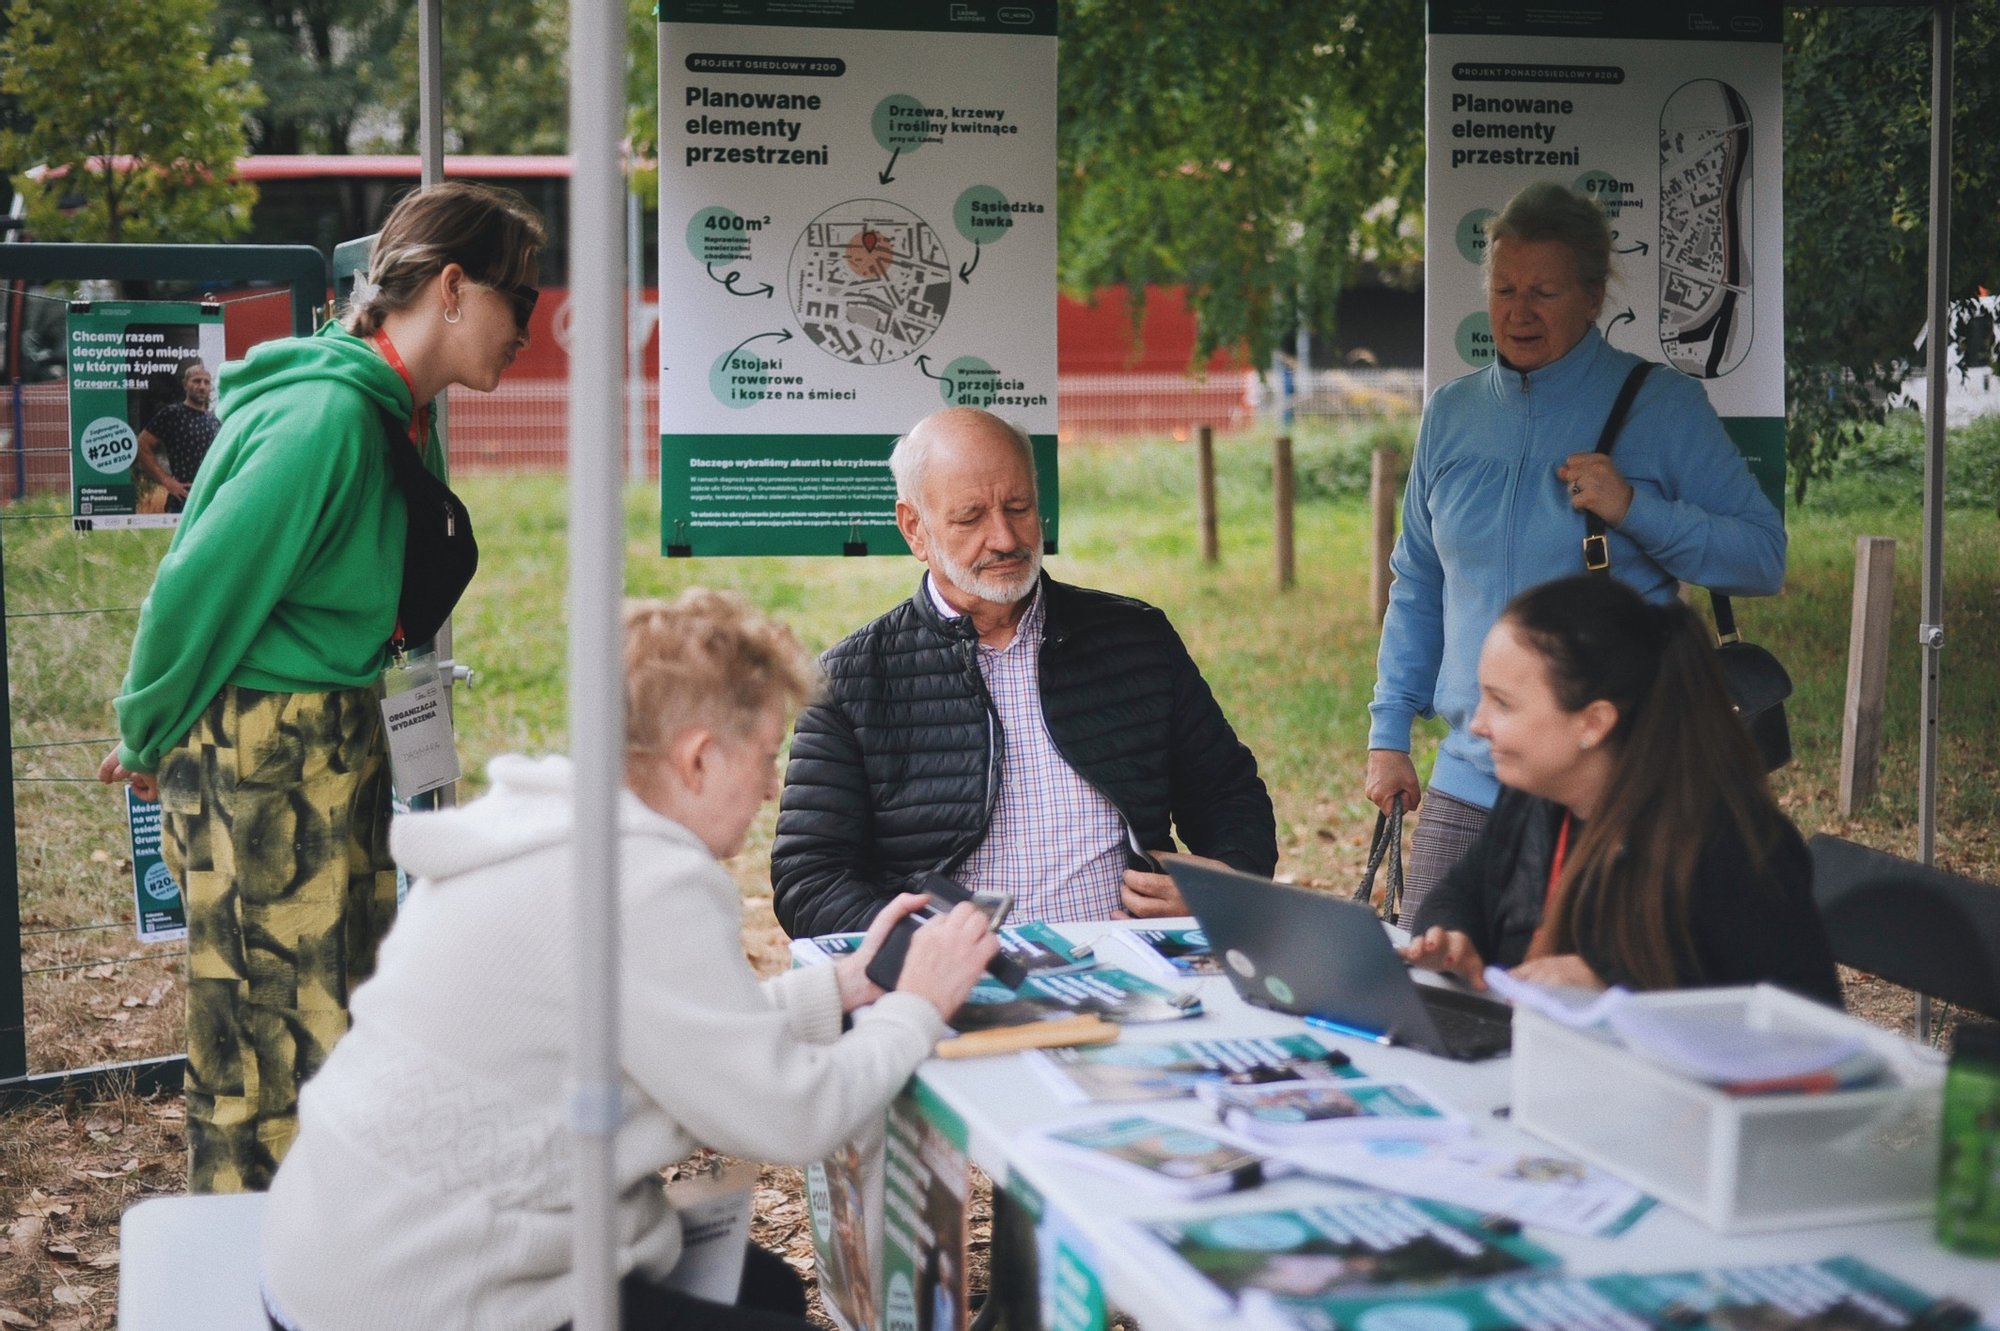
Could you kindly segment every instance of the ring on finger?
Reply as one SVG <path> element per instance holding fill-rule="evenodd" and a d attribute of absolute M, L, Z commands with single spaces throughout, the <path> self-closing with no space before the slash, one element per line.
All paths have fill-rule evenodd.
<path fill-rule="evenodd" d="M 1583 487 L 1580 481 L 1572 481 L 1569 487 L 1569 491 L 1572 496 L 1579 496 L 1582 492 Z"/>

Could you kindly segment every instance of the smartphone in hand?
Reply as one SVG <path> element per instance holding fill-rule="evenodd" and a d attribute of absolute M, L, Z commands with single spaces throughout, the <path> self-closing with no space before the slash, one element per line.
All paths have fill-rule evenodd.
<path fill-rule="evenodd" d="M 898 923 L 865 969 L 866 976 L 883 990 L 894 990 L 912 938 L 924 920 L 948 912 L 961 902 L 969 902 L 988 915 L 991 929 L 998 929 L 1012 907 L 1012 894 L 998 892 L 974 894 L 943 874 L 932 872 L 920 876 L 911 886 L 929 897 L 929 903 Z M 1022 964 L 1002 952 L 988 962 L 987 972 L 1010 989 L 1018 988 L 1027 975 Z"/>

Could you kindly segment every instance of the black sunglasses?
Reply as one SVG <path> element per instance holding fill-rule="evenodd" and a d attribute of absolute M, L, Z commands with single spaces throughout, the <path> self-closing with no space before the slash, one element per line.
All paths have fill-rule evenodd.
<path fill-rule="evenodd" d="M 525 333 L 529 328 L 529 323 L 538 302 L 540 292 L 537 287 L 526 285 L 494 286 L 494 288 L 508 300 L 518 328 Z"/>
<path fill-rule="evenodd" d="M 530 320 L 538 302 L 540 293 L 539 288 L 528 285 L 505 285 L 472 279 L 475 284 L 492 290 L 507 300 L 518 330 L 525 335 L 529 330 Z"/>

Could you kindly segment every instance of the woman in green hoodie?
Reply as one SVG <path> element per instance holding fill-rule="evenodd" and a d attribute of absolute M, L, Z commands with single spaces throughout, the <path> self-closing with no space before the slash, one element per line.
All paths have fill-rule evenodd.
<path fill-rule="evenodd" d="M 407 509 L 389 449 L 411 447 L 434 469 L 441 446 L 432 427 L 432 402 L 452 383 L 490 392 L 527 340 L 544 225 L 518 194 L 455 181 L 403 199 L 386 221 L 342 319 L 310 337 L 267 342 L 220 373 L 220 428 L 142 611 L 117 709 L 120 740 L 98 775 L 163 803 L 166 857 L 182 883 L 189 928 L 187 1117 L 191 1192 L 263 1190 L 296 1132 L 296 1092 L 347 1028 L 351 989 L 368 976 L 395 909 L 395 869 L 387 851 L 392 789 L 376 685 L 401 630 Z"/>

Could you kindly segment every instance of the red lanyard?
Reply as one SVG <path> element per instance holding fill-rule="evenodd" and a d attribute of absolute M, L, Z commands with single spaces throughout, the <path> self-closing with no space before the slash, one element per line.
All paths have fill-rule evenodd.
<path fill-rule="evenodd" d="M 1545 896 L 1544 910 L 1546 914 L 1553 899 L 1565 860 L 1572 819 L 1570 814 L 1566 811 L 1559 830 L 1558 838 L 1549 874 Z"/>
<path fill-rule="evenodd" d="M 409 431 L 410 441 L 421 453 L 425 447 L 429 431 L 430 406 L 428 402 L 418 405 L 414 381 L 403 360 L 384 330 L 379 328 L 371 336 L 372 343 L 410 391 L 414 409 Z"/>

